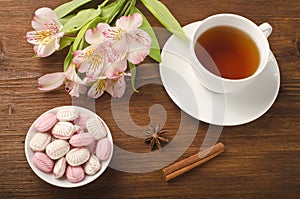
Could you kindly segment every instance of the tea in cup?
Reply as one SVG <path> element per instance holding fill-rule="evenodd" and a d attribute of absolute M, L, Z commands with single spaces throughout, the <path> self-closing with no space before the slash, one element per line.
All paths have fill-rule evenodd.
<path fill-rule="evenodd" d="M 267 37 L 272 33 L 272 27 L 267 23 L 258 26 L 248 19 L 238 15 L 232 14 L 218 14 L 207 18 L 200 23 L 196 29 L 192 37 L 192 41 L 190 44 L 190 49 L 193 61 L 193 68 L 199 78 L 201 84 L 209 90 L 218 93 L 229 93 L 237 91 L 245 87 L 257 78 L 267 65 L 270 51 Z"/>

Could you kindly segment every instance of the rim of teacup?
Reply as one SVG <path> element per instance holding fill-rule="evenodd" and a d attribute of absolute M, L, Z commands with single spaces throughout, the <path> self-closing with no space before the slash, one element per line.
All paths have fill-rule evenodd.
<path fill-rule="evenodd" d="M 265 57 L 263 60 L 261 59 L 259 65 L 254 73 L 250 76 L 244 78 L 238 79 L 230 79 L 219 76 L 214 74 L 209 71 L 203 66 L 201 68 L 194 65 L 193 63 L 192 65 L 194 69 L 201 74 L 203 72 L 211 77 L 213 77 L 224 82 L 234 82 L 239 83 L 254 79 L 263 71 L 266 66 L 269 59 L 270 49 L 268 39 L 255 23 L 245 17 L 236 14 L 228 13 L 219 13 L 221 14 L 216 14 L 208 17 L 201 21 L 201 22 L 197 27 L 195 30 L 191 39 L 190 45 L 190 49 L 192 53 L 193 61 L 197 63 L 197 65 L 202 65 L 200 62 L 197 57 L 194 50 L 196 43 L 197 45 L 197 40 L 202 33 L 203 35 L 203 33 L 211 27 L 206 28 L 200 32 L 201 34 L 199 34 L 198 31 L 200 26 L 205 27 L 205 23 L 207 23 L 210 21 L 220 17 L 233 17 L 237 19 L 245 21 L 248 25 L 257 30 L 256 32 L 263 41 L 263 45 L 259 45 L 257 44 L 257 40 L 254 39 L 253 36 L 247 33 L 254 41 L 258 47 L 261 58 L 262 48 L 265 49 Z M 241 30 L 241 29 L 233 25 L 231 26 L 237 28 L 240 30 Z M 202 77 L 206 77 L 203 74 Z M 218 26 L 219 25 L 215 25 L 214 27 Z M 244 33 L 245 31 L 242 30 Z"/>

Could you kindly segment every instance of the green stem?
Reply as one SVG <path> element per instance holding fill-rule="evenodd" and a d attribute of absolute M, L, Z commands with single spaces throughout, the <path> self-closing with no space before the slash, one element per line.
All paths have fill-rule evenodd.
<path fill-rule="evenodd" d="M 128 16 L 131 12 L 134 7 L 135 7 L 136 1 L 137 0 L 131 0 L 130 4 L 128 8 L 124 14 L 126 16 Z"/>
<path fill-rule="evenodd" d="M 115 18 L 118 14 L 126 1 L 127 0 L 118 0 L 113 3 L 107 6 L 108 7 L 112 7 L 110 11 L 110 14 L 106 17 L 104 18 L 106 18 L 105 21 L 106 23 L 111 24 L 111 23 Z"/>
<path fill-rule="evenodd" d="M 128 60 L 129 69 L 130 67 L 131 79 L 131 84 L 133 91 L 138 93 L 138 91 L 135 87 L 136 70 L 136 66 L 130 62 Z"/>
<path fill-rule="evenodd" d="M 106 4 L 111 0 L 106 0 L 104 1 L 99 5 L 101 8 L 105 6 L 106 6 Z"/>
<path fill-rule="evenodd" d="M 124 14 L 127 10 L 130 5 L 132 0 L 129 0 L 129 2 L 128 0 L 122 9 L 117 16 L 116 19 L 118 19 L 122 16 L 124 15 Z"/>

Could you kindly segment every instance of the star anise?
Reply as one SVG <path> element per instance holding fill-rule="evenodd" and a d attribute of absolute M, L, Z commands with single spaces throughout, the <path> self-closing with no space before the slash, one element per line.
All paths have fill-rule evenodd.
<path fill-rule="evenodd" d="M 144 142 L 150 145 L 150 149 L 153 150 L 160 149 L 161 147 L 161 143 L 163 142 L 168 143 L 169 141 L 165 135 L 165 134 L 167 131 L 159 128 L 161 127 L 158 125 L 154 127 L 151 124 L 149 127 L 149 130 L 146 130 L 147 137 Z"/>

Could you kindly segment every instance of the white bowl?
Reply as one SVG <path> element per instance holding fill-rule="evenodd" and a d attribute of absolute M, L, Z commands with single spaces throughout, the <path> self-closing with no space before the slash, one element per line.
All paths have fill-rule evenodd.
<path fill-rule="evenodd" d="M 112 146 L 110 157 L 105 161 L 101 161 L 101 168 L 96 174 L 91 176 L 85 175 L 85 178 L 80 182 L 74 183 L 70 182 L 63 176 L 64 177 L 58 179 L 54 177 L 52 173 L 46 173 L 42 171 L 41 171 L 33 164 L 32 159 L 34 153 L 30 147 L 29 145 L 30 141 L 33 136 L 37 131 L 34 127 L 36 120 L 35 120 L 29 129 L 25 140 L 25 154 L 28 162 L 31 168 L 37 176 L 38 176 L 43 180 L 50 184 L 60 187 L 69 188 L 77 187 L 85 185 L 93 181 L 99 177 L 106 169 L 107 168 L 112 157 L 113 152 L 113 148 Z M 47 111 L 47 112 L 43 113 L 40 117 L 44 114 L 51 112 L 51 113 L 55 113 L 62 108 L 73 107 L 79 110 L 80 113 L 86 114 L 90 116 L 91 117 L 96 117 L 100 119 L 104 125 L 107 131 L 107 136 L 113 146 L 113 141 L 112 136 L 109 129 L 106 124 L 98 115 L 91 111 L 87 109 L 81 107 L 75 106 L 64 106 L 60 107 L 57 107 Z"/>

